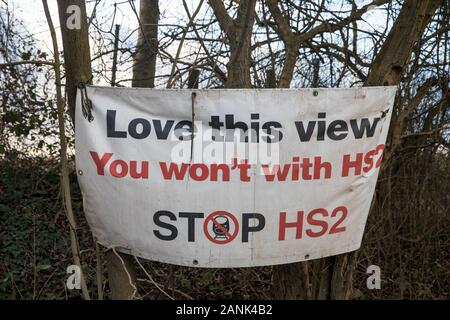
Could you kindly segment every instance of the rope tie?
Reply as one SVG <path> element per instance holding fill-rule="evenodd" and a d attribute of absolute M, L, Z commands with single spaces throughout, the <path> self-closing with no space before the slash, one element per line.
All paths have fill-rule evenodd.
<path fill-rule="evenodd" d="M 85 119 L 86 118 L 91 123 L 94 119 L 92 112 L 93 106 L 91 101 L 88 97 L 87 92 L 86 85 L 84 82 L 80 81 L 79 83 L 78 81 L 77 87 L 80 91 L 81 97 L 81 101 L 82 113 Z"/>

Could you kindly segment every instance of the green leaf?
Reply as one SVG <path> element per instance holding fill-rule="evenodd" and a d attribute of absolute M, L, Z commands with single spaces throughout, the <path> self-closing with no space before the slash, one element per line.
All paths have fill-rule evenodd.
<path fill-rule="evenodd" d="M 36 266 L 36 272 L 37 272 L 49 269 L 50 267 L 51 269 L 51 265 L 47 264 L 39 264 L 37 265 Z"/>

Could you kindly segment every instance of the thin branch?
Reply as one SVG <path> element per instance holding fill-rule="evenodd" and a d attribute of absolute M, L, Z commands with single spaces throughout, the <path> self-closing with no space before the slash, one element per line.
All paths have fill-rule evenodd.
<path fill-rule="evenodd" d="M 29 64 L 38 66 L 43 65 L 45 65 L 54 66 L 55 62 L 48 61 L 42 60 L 23 60 L 25 61 L 20 61 L 4 63 L 0 63 L 0 69 L 5 68 L 12 66 L 24 65 Z"/>

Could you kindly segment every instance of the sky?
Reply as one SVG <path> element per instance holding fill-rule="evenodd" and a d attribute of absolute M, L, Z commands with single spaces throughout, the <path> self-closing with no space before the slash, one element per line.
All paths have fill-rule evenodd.
<path fill-rule="evenodd" d="M 25 22 L 25 24 L 36 38 L 45 43 L 50 47 L 48 29 L 43 9 L 42 1 L 38 0 L 5 0 L 13 10 L 16 16 Z M 138 25 L 134 14 L 126 0 L 102 0 L 101 5 L 111 12 L 114 4 L 118 2 L 120 10 L 117 11 L 116 21 L 123 26 L 134 30 Z M 173 0 L 160 0 L 160 10 L 164 16 L 164 23 L 170 23 L 176 19 L 177 15 L 184 15 L 184 9 L 182 8 L 181 1 Z M 384 22 L 381 18 L 385 15 L 377 9 L 364 15 L 372 25 L 378 25 Z M 55 27 L 59 29 L 59 23 L 57 7 L 57 0 L 48 0 L 49 7 Z M 94 0 L 87 0 L 87 8 L 88 14 L 92 11 Z M 199 0 L 186 1 L 190 5 L 192 13 Z M 358 0 L 359 7 L 369 1 Z M 139 9 L 139 1 L 133 0 L 136 4 L 137 9 Z M 342 1 L 336 1 L 337 4 Z"/>
<path fill-rule="evenodd" d="M 26 27 L 38 41 L 38 49 L 47 52 L 52 52 L 52 44 L 41 0 L 5 0 L 8 4 L 10 9 L 17 18 L 23 21 Z M 114 11 L 114 4 L 117 4 L 117 9 L 113 22 L 121 25 L 121 40 L 131 35 L 130 39 L 134 41 L 137 34 L 135 31 L 138 27 L 136 16 L 127 0 L 102 0 L 100 4 L 97 8 L 99 15 L 105 19 L 106 26 L 109 22 L 108 18 L 112 18 Z M 160 10 L 162 18 L 160 22 L 166 24 L 177 23 L 179 17 L 185 17 L 185 12 L 181 0 L 160 0 Z M 384 11 L 380 10 L 371 10 L 363 16 L 370 23 L 365 27 L 372 28 L 380 28 L 384 27 L 385 20 Z M 57 33 L 60 49 L 62 47 L 59 29 L 59 22 L 57 6 L 57 0 L 48 0 L 49 7 Z M 191 13 L 195 10 L 199 0 L 187 0 Z M 91 14 L 95 1 L 93 0 L 86 0 L 88 16 Z M 172 47 L 167 50 L 174 55 L 177 48 L 176 42 Z M 336 0 L 331 6 L 335 5 L 338 9 L 344 2 Z M 359 7 L 369 2 L 368 0 L 359 0 L 357 3 Z M 137 10 L 139 10 L 139 0 L 134 0 Z M 127 75 L 121 74 L 119 69 L 118 80 L 122 76 L 129 78 Z M 193 50 L 186 44 L 182 50 Z M 208 8 L 206 0 L 203 7 Z M 124 67 L 124 71 L 129 69 Z M 203 16 L 200 13 L 198 17 Z"/>
<path fill-rule="evenodd" d="M 47 23 L 43 8 L 42 1 L 38 0 L 7 0 L 16 17 L 23 21 L 25 25 L 40 43 L 47 51 L 51 51 L 52 45 Z M 135 29 L 138 25 L 134 14 L 129 5 L 120 5 L 116 19 L 117 22 L 125 27 L 132 29 Z M 48 3 L 53 22 L 58 35 L 59 37 L 59 22 L 57 4 L 57 0 L 48 0 Z M 123 2 L 125 1 L 103 0 L 101 4 L 112 6 L 117 2 Z M 93 1 L 87 0 L 87 9 L 89 15 L 92 11 Z M 136 8 L 139 8 L 138 3 Z"/>
<path fill-rule="evenodd" d="M 47 23 L 41 0 L 5 0 L 8 4 L 10 11 L 12 11 L 15 17 L 21 20 L 37 41 L 37 46 L 41 51 L 52 52 L 52 45 Z M 114 24 L 121 24 L 121 31 L 120 40 L 128 39 L 136 41 L 137 35 L 138 22 L 135 14 L 131 8 L 128 0 L 102 0 L 97 8 L 98 15 L 104 18 L 105 24 L 109 23 L 108 18 L 112 18 L 114 11 L 114 4 L 117 4 L 117 10 L 114 16 Z M 181 1 L 160 0 L 161 23 L 169 24 L 178 22 L 179 17 L 185 17 L 185 12 Z M 61 36 L 59 30 L 59 21 L 57 4 L 57 0 L 48 0 L 49 8 L 56 31 L 60 48 L 62 48 Z M 86 0 L 88 17 L 92 13 L 95 1 L 93 0 Z M 191 14 L 199 2 L 198 0 L 187 1 Z M 175 54 L 177 45 L 173 45 L 173 48 L 168 48 L 168 52 Z M 133 0 L 139 13 L 139 0 Z M 130 76 L 121 75 L 120 69 L 117 76 L 119 80 L 121 76 L 128 78 Z M 207 8 L 206 0 L 203 7 Z M 123 66 L 122 67 L 127 70 L 129 69 Z"/>
<path fill-rule="evenodd" d="M 6 0 L 16 17 L 22 20 L 31 33 L 39 40 L 47 44 L 48 49 L 52 48 L 46 20 L 41 0 Z M 136 17 L 127 0 L 102 0 L 98 8 L 102 15 L 112 14 L 115 2 L 119 5 L 115 19 L 115 22 L 119 24 L 125 29 L 135 29 L 139 26 Z M 160 11 L 164 18 L 164 23 L 171 23 L 175 22 L 178 16 L 184 16 L 184 10 L 182 6 L 182 2 L 177 0 L 160 0 Z M 48 0 L 49 7 L 53 20 L 56 29 L 59 30 L 59 24 L 57 4 L 57 0 Z M 92 11 L 95 1 L 91 0 L 86 0 L 88 16 Z M 199 0 L 186 1 L 192 12 Z M 133 0 L 138 11 L 139 11 L 139 1 Z"/>

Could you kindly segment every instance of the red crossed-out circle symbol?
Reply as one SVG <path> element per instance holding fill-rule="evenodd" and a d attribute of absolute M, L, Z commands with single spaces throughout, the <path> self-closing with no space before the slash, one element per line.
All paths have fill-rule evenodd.
<path fill-rule="evenodd" d="M 207 238 L 214 243 L 219 244 L 225 244 L 230 242 L 235 239 L 238 233 L 239 229 L 239 225 L 236 217 L 232 214 L 226 211 L 215 211 L 206 218 L 204 222 L 204 232 Z M 231 228 L 224 228 L 226 227 L 215 219 L 219 217 L 224 217 L 229 218 L 229 222 L 234 226 L 233 230 L 234 229 L 233 233 L 229 233 Z M 216 229 L 220 230 L 223 237 L 219 238 L 216 236 L 211 235 L 209 228 L 210 223 L 212 223 L 212 230 Z"/>

